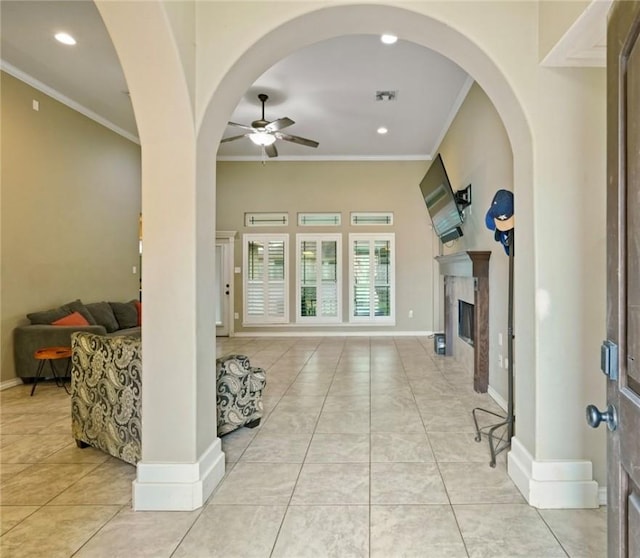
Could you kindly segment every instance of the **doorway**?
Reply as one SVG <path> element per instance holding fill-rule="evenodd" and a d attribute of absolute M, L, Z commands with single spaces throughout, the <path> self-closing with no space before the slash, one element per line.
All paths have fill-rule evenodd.
<path fill-rule="evenodd" d="M 216 337 L 229 337 L 233 332 L 233 318 L 234 314 L 233 293 L 233 280 L 234 246 L 235 231 L 221 231 L 216 233 L 215 252 L 215 309 Z"/>

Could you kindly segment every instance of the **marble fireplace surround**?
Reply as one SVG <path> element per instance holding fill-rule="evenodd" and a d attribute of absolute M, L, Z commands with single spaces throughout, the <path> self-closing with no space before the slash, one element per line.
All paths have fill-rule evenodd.
<path fill-rule="evenodd" d="M 446 356 L 453 356 L 454 339 L 457 339 L 457 319 L 459 291 L 460 278 L 467 278 L 473 280 L 473 301 L 475 314 L 474 329 L 473 364 L 474 390 L 480 393 L 486 393 L 488 388 L 489 338 L 489 260 L 491 255 L 491 251 L 465 251 L 447 255 L 435 257 L 440 267 L 440 274 L 444 276 L 444 313 L 446 344 Z"/>

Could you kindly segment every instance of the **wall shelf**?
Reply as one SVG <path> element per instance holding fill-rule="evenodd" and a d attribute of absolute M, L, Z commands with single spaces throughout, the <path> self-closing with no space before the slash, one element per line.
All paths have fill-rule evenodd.
<path fill-rule="evenodd" d="M 489 269 L 490 251 L 464 251 L 435 258 L 440 267 L 440 274 L 444 276 L 444 307 L 446 346 L 446 356 L 452 356 L 454 328 L 453 318 L 455 314 L 453 305 L 458 303 L 453 298 L 453 277 L 460 277 L 472 278 L 474 282 L 474 305 L 475 309 L 474 332 L 474 390 L 481 393 L 487 392 L 488 385 L 489 337 Z"/>

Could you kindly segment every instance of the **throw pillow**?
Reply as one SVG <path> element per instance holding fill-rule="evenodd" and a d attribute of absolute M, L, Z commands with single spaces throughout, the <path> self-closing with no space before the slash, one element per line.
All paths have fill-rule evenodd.
<path fill-rule="evenodd" d="M 134 304 L 137 312 L 137 326 L 141 326 L 142 324 L 142 305 L 141 301 L 135 299 L 130 302 Z"/>
<path fill-rule="evenodd" d="M 78 312 L 74 312 L 70 314 L 53 322 L 52 321 L 52 325 L 65 326 L 83 326 L 90 325 L 83 315 Z"/>
<path fill-rule="evenodd" d="M 108 333 L 111 333 L 119 329 L 119 325 L 117 320 L 109 303 L 104 301 L 100 302 L 87 304 L 86 307 L 94 318 L 98 325 L 103 325 Z"/>
<path fill-rule="evenodd" d="M 56 308 L 44 311 L 27 314 L 27 317 L 30 321 L 32 325 L 43 324 L 50 325 L 55 321 L 68 315 L 71 313 L 67 308 L 63 307 Z"/>
<path fill-rule="evenodd" d="M 96 325 L 97 323 L 94 318 L 80 299 L 77 299 L 64 305 L 63 304 L 63 308 L 67 308 L 70 313 L 76 312 L 82 315 L 88 323 L 90 325 Z"/>
<path fill-rule="evenodd" d="M 135 306 L 130 302 L 125 303 L 115 302 L 109 302 L 111 307 L 120 327 L 119 329 L 126 329 L 134 327 L 137 325 L 137 311 Z"/>

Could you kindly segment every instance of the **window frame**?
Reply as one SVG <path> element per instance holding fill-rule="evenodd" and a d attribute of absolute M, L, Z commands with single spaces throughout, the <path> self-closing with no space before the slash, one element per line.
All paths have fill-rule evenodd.
<path fill-rule="evenodd" d="M 349 233 L 349 240 L 349 323 L 377 325 L 386 325 L 395 326 L 396 318 L 396 299 L 395 284 L 396 266 L 395 262 L 396 258 L 395 251 L 395 233 Z M 390 254 L 389 289 L 390 311 L 389 316 L 375 316 L 375 306 L 370 305 L 368 316 L 355 316 L 355 302 L 354 298 L 355 280 L 355 261 L 354 247 L 356 241 L 367 241 L 371 243 L 370 252 L 371 257 L 370 262 L 375 262 L 375 241 L 382 241 L 389 242 Z M 370 266 L 370 287 L 369 292 L 371 301 L 375 296 L 375 274 L 375 267 Z"/>
<path fill-rule="evenodd" d="M 277 324 L 289 324 L 289 285 L 290 281 L 289 260 L 289 234 L 277 233 L 245 233 L 242 240 L 243 244 L 243 325 L 249 326 Z M 249 289 L 249 243 L 258 241 L 263 242 L 266 246 L 271 241 L 283 241 L 284 260 L 283 281 L 283 306 L 284 310 L 282 316 L 276 316 L 268 314 L 269 300 L 269 280 L 265 283 L 263 278 L 263 292 L 265 304 L 265 312 L 262 316 L 249 315 L 247 301 Z M 268 272 L 268 261 L 266 262 L 264 274 Z"/>
<path fill-rule="evenodd" d="M 296 323 L 320 324 L 333 324 L 342 322 L 342 301 L 343 293 L 342 270 L 342 233 L 297 233 L 296 238 Z M 302 316 L 301 311 L 302 295 L 301 297 L 302 279 L 302 269 L 301 246 L 304 241 L 314 241 L 318 242 L 320 246 L 323 241 L 336 241 L 336 285 L 337 315 L 334 317 L 318 316 Z M 318 300 L 321 300 L 321 274 L 317 275 L 316 285 L 318 296 Z M 317 265 L 321 264 L 320 258 Z"/>

